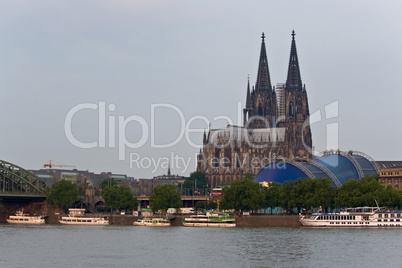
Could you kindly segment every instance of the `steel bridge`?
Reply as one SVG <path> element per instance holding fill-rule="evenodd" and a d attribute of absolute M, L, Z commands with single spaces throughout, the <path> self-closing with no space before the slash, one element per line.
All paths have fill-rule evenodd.
<path fill-rule="evenodd" d="M 31 172 L 11 163 L 1 160 L 0 161 L 0 199 L 4 200 L 6 199 L 21 200 L 46 199 L 46 189 L 47 183 L 35 175 Z"/>

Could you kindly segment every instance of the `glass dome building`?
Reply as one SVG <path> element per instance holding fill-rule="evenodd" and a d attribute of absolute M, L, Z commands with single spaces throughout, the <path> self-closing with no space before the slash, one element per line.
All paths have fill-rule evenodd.
<path fill-rule="evenodd" d="M 320 156 L 309 162 L 300 162 L 287 159 L 283 161 L 272 162 L 261 169 L 255 178 L 255 182 L 275 182 L 282 183 L 291 180 L 293 181 L 299 178 L 331 178 L 333 185 L 339 187 L 348 179 L 354 179 L 356 180 L 366 175 L 374 175 L 378 173 L 378 168 L 375 162 L 368 156 L 360 152 L 352 151 L 347 152 L 337 151 L 327 151 Z"/>

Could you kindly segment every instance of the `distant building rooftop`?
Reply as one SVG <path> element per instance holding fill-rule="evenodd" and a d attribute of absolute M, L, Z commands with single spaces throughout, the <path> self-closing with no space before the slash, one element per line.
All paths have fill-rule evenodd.
<path fill-rule="evenodd" d="M 402 168 L 402 161 L 376 161 L 377 164 L 380 168 L 381 169 L 399 168 Z"/>

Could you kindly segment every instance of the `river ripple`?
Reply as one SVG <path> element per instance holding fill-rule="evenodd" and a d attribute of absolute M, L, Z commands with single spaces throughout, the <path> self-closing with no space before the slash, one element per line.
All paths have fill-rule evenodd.
<path fill-rule="evenodd" d="M 0 224 L 0 267 L 400 267 L 402 260 L 400 256 L 402 244 L 402 229 L 350 228 L 341 229 L 297 228 L 206 228 L 172 227 L 104 226 L 66 226 L 56 225 L 34 226 L 20 226 Z"/>

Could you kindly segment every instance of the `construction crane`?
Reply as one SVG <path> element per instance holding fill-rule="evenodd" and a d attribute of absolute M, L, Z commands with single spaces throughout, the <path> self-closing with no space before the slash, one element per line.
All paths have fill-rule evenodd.
<path fill-rule="evenodd" d="M 52 169 L 52 167 L 74 167 L 74 168 L 77 166 L 71 165 L 65 165 L 57 164 L 53 164 L 52 160 L 49 160 L 49 163 L 44 164 L 43 167 L 49 167 L 49 169 Z"/>

